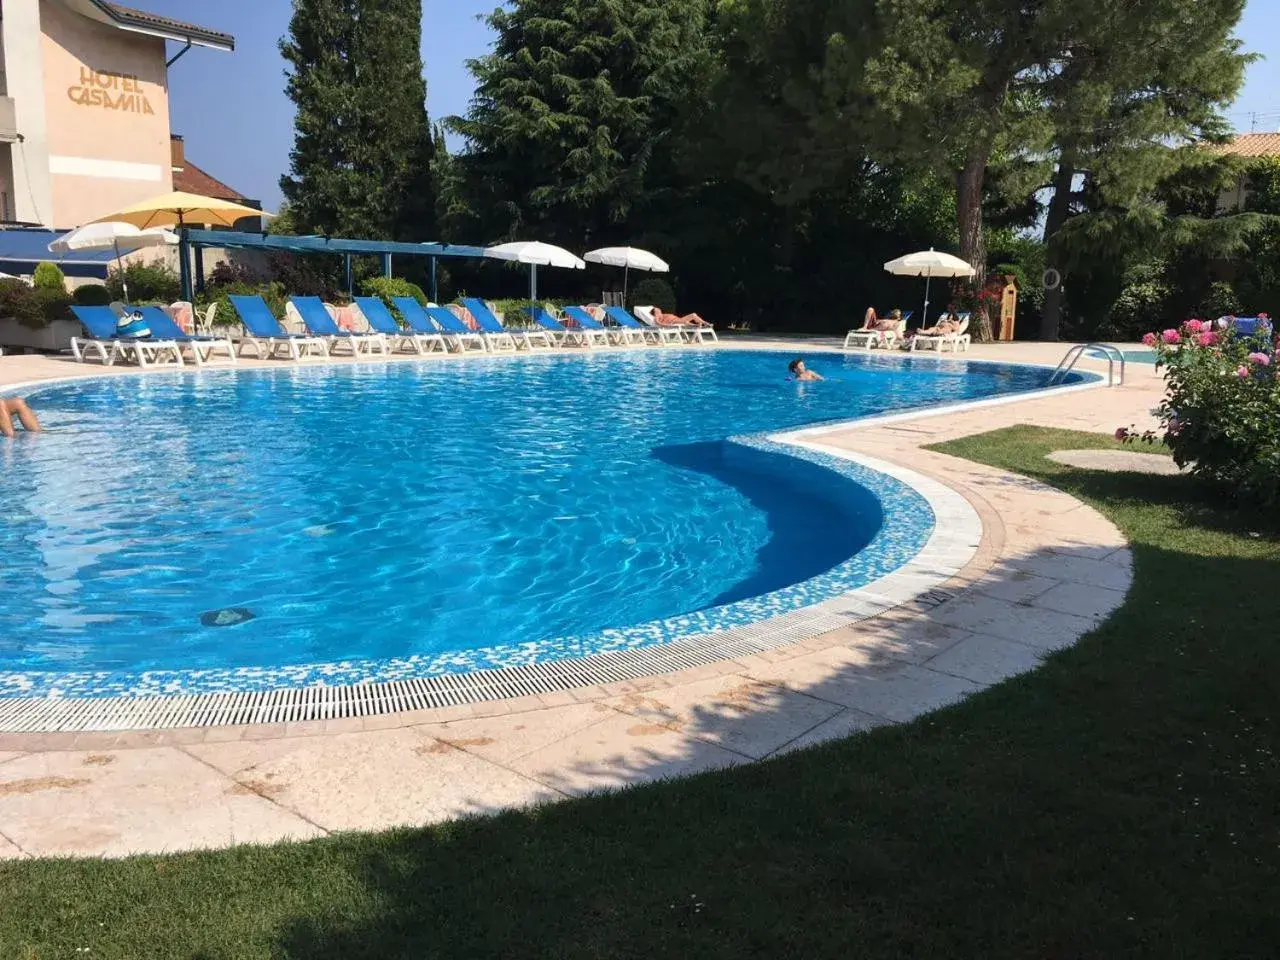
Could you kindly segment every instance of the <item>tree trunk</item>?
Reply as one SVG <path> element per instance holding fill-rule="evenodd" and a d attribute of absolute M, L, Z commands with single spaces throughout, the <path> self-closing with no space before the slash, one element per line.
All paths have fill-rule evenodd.
<path fill-rule="evenodd" d="M 970 153 L 958 179 L 957 190 L 957 207 L 960 241 L 960 257 L 975 269 L 972 287 L 975 294 L 983 287 L 986 271 L 986 251 L 983 230 L 982 205 L 985 174 L 990 151 L 989 142 L 975 146 Z M 991 319 L 980 306 L 976 311 L 976 325 L 973 330 L 973 338 L 980 342 L 990 342 L 993 338 Z"/>
<path fill-rule="evenodd" d="M 1060 281 L 1057 287 L 1046 290 L 1039 337 L 1047 342 L 1059 340 L 1061 308 L 1065 275 L 1054 239 L 1069 216 L 1076 161 L 1076 151 L 1063 148 L 1053 182 L 1053 193 L 1047 213 L 1045 226 L 1046 266 L 1057 271 Z"/>

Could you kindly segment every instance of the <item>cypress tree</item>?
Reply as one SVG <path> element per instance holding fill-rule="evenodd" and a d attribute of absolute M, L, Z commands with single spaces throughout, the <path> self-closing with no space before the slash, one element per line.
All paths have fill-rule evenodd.
<path fill-rule="evenodd" d="M 286 91 L 296 107 L 296 139 L 289 173 L 280 182 L 299 231 L 348 236 L 410 240 L 431 239 L 435 229 L 431 171 L 433 148 L 420 50 L 422 10 L 421 0 L 295 0 L 289 31 L 279 47 L 288 65 Z"/>

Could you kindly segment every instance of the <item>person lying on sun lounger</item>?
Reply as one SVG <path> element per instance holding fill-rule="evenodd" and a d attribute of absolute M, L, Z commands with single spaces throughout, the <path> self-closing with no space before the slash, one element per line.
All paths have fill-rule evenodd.
<path fill-rule="evenodd" d="M 0 398 L 0 434 L 11 439 L 15 437 L 15 431 L 12 421 L 15 416 L 28 432 L 39 432 L 41 427 L 36 416 L 24 399 L 16 397 Z"/>
<path fill-rule="evenodd" d="M 894 309 L 885 317 L 881 318 L 877 316 L 874 307 L 868 307 L 861 330 L 887 332 L 896 331 L 901 320 L 901 310 Z"/>
<path fill-rule="evenodd" d="M 923 328 L 917 331 L 917 335 L 932 336 L 946 336 L 958 333 L 961 325 L 959 320 L 955 318 L 954 314 L 944 314 L 932 328 Z"/>
<path fill-rule="evenodd" d="M 652 309 L 652 314 L 655 324 L 663 326 L 700 326 L 711 327 L 712 325 L 695 313 L 682 316 L 662 311 L 659 307 L 655 306 Z"/>

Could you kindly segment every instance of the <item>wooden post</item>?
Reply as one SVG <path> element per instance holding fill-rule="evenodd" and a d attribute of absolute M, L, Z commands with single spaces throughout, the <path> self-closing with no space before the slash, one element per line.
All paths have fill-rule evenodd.
<path fill-rule="evenodd" d="M 1017 300 L 1017 290 L 1014 277 L 1006 274 L 1001 298 L 999 336 L 999 341 L 1013 341 L 1015 332 L 1015 323 Z"/>

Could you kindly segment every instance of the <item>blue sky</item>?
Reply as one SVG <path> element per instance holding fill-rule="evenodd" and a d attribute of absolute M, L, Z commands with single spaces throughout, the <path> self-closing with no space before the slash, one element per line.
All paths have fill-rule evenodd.
<path fill-rule="evenodd" d="M 292 139 L 292 106 L 283 94 L 283 62 L 277 50 L 277 39 L 285 32 L 292 7 L 288 0 L 225 0 L 216 4 L 194 0 L 132 0 L 132 5 L 234 34 L 238 49 L 230 55 L 195 47 L 170 69 L 172 129 L 185 136 L 188 156 L 205 170 L 249 196 L 261 199 L 269 211 L 279 205 L 278 177 L 286 170 Z M 424 0 L 423 56 L 428 80 L 428 107 L 433 119 L 464 111 L 473 87 L 464 62 L 487 51 L 491 32 L 476 17 L 495 8 L 498 0 Z M 1250 68 L 1241 97 L 1231 109 L 1231 119 L 1238 129 L 1248 132 L 1257 114 L 1257 130 L 1280 130 L 1280 4 L 1274 0 L 1249 0 L 1239 33 L 1247 49 L 1267 57 Z"/>

